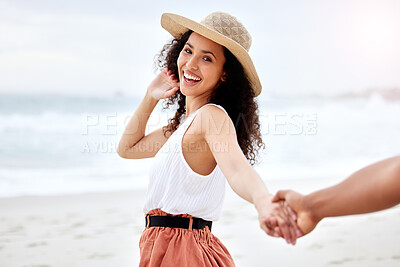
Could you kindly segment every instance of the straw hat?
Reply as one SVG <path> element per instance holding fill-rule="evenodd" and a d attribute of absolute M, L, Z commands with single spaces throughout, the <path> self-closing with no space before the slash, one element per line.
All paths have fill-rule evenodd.
<path fill-rule="evenodd" d="M 248 53 L 251 45 L 252 40 L 250 34 L 239 20 L 235 17 L 227 13 L 221 12 L 214 12 L 207 16 L 199 23 L 179 15 L 170 13 L 163 13 L 161 19 L 161 26 L 165 29 L 175 38 L 180 38 L 183 34 L 189 30 L 191 30 L 227 48 L 238 60 L 242 65 L 256 96 L 260 94 L 262 87 L 254 65 Z"/>

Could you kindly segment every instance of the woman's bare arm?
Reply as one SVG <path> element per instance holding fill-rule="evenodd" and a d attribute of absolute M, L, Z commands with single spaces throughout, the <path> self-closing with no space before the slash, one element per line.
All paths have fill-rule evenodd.
<path fill-rule="evenodd" d="M 268 190 L 258 173 L 252 167 L 248 162 L 241 149 L 237 141 L 236 132 L 233 124 L 228 115 L 218 108 L 214 106 L 207 106 L 201 110 L 197 116 L 201 117 L 203 136 L 210 148 L 217 163 L 227 179 L 234 192 L 244 199 L 254 204 L 259 215 L 260 227 L 268 234 L 275 237 L 273 229 L 278 228 L 279 234 L 285 238 L 288 243 L 295 244 L 297 237 L 297 226 L 291 212 L 281 203 L 271 203 L 273 195 Z M 267 227 L 266 220 L 272 224 L 272 230 Z"/>
<path fill-rule="evenodd" d="M 129 121 L 121 138 L 117 151 L 118 155 L 124 158 L 131 159 L 135 159 L 153 157 L 167 140 L 169 138 L 164 136 L 162 128 L 156 130 L 145 136 L 146 125 L 150 116 L 158 102 L 161 99 L 169 97 L 176 93 L 179 88 L 177 80 L 170 72 L 165 69 L 155 78 L 149 86 L 145 95 L 145 96 Z"/>

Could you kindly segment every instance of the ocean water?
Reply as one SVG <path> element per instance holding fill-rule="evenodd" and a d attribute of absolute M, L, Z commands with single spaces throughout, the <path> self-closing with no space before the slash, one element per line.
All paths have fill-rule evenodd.
<path fill-rule="evenodd" d="M 116 153 L 116 148 L 125 126 L 141 99 L 125 96 L 95 97 L 46 94 L 0 94 L 0 197 L 7 197 L 29 195 L 49 195 L 107 191 L 143 189 L 147 186 L 151 159 L 129 160 L 120 158 Z M 386 101 L 378 95 L 373 95 L 367 98 L 352 98 L 346 99 L 311 97 L 284 99 L 270 98 L 259 101 L 263 138 L 267 148 L 260 155 L 261 160 L 255 168 L 265 180 L 344 177 L 359 168 L 380 159 L 400 154 L 400 101 Z M 163 111 L 160 103 L 150 118 L 147 132 L 151 131 L 165 124 L 173 112 Z"/>

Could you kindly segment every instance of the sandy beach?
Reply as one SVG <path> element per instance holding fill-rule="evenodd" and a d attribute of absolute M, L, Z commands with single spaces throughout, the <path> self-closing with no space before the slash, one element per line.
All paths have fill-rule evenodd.
<path fill-rule="evenodd" d="M 0 199 L 0 267 L 92 267 L 125 267 L 138 265 L 139 255 L 138 241 L 144 226 L 142 209 L 146 191 L 123 191 L 125 192 L 92 193 L 77 195 L 5 198 Z M 324 219 L 313 233 L 298 240 L 297 246 L 287 245 L 283 240 L 269 237 L 259 229 L 255 210 L 252 205 L 241 199 L 228 189 L 222 217 L 213 227 L 213 232 L 229 249 L 238 266 L 400 266 L 400 206 L 372 214 Z M 266 182 L 273 193 L 280 188 L 292 188 L 304 193 L 333 183 L 338 180 L 302 180 L 275 182 Z"/>

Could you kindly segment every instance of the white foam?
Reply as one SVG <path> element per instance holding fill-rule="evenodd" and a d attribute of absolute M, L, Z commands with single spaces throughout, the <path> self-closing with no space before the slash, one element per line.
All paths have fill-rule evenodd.
<path fill-rule="evenodd" d="M 134 110 L 138 103 L 133 101 L 122 108 L 110 106 L 114 100 L 81 100 L 80 106 L 84 106 L 85 101 L 90 101 L 93 112 L 89 110 L 66 112 L 40 106 L 35 110 L 31 103 L 32 113 L 22 109 L 8 110 L 0 114 L 0 197 L 24 195 L 42 195 L 146 188 L 151 160 L 128 160 L 118 157 L 116 150 L 121 135 Z M 355 99 L 338 101 L 318 99 L 310 99 L 306 101 L 270 99 L 260 103 L 260 118 L 263 136 L 267 149 L 261 155 L 262 163 L 255 168 L 264 179 L 293 179 L 335 177 L 344 177 L 359 168 L 375 161 L 398 154 L 400 150 L 400 121 L 398 117 L 400 110 L 399 102 L 386 102 L 379 96 L 373 96 L 368 99 Z M 156 111 L 150 118 L 146 133 L 165 125 L 172 113 Z M 64 104 L 72 106 L 75 100 L 67 99 Z M 60 104 L 65 100 L 59 99 Z"/>

